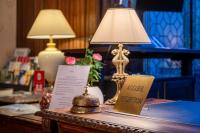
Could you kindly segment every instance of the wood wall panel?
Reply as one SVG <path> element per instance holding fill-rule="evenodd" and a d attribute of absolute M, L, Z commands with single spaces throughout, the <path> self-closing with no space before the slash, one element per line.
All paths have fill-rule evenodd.
<path fill-rule="evenodd" d="M 58 7 L 58 0 L 40 0 L 43 1 L 43 8 L 46 9 L 57 9 Z"/>
<path fill-rule="evenodd" d="M 28 0 L 30 1 L 24 0 L 18 0 L 17 3 L 17 47 L 27 47 L 31 49 L 32 55 L 37 55 L 39 51 L 43 50 L 45 47 L 44 41 L 42 40 L 35 40 L 27 39 L 26 37 L 36 17 L 39 12 L 43 7 L 43 2 L 42 4 L 41 0 Z"/>
<path fill-rule="evenodd" d="M 34 45 L 30 46 L 35 48 L 32 50 L 33 55 L 37 55 L 38 52 L 46 48 L 46 45 L 47 41 L 45 40 L 32 40 L 32 39 L 30 40 L 34 43 L 32 44 Z M 34 20 L 32 22 L 33 25 L 33 23 L 37 16 L 40 10 L 43 9 L 44 3 L 44 1 L 42 0 L 34 0 Z M 32 25 L 30 27 L 31 28 Z"/>
<path fill-rule="evenodd" d="M 88 35 L 86 39 L 86 45 L 88 45 L 88 41 L 92 39 L 91 38 L 94 33 L 100 22 L 100 6 L 101 4 L 99 0 L 97 4 L 93 3 L 96 1 L 92 0 L 87 0 L 86 9 L 86 14 L 89 14 L 86 17 L 86 26 L 84 27 L 89 27 L 86 30 L 86 34 Z M 98 16 L 96 15 L 97 13 L 98 15 Z M 94 19 L 95 17 L 96 19 L 96 20 Z M 99 21 L 96 21 L 97 20 Z"/>
<path fill-rule="evenodd" d="M 32 55 L 36 55 L 42 50 L 46 47 L 46 42 L 47 44 L 48 40 L 37 40 L 27 39 L 26 37 L 37 15 L 41 9 L 48 9 L 50 8 L 63 10 L 62 11 L 73 29 L 76 35 L 76 39 L 65 39 L 55 40 L 56 44 L 57 42 L 57 47 L 62 50 L 73 49 L 77 49 L 86 48 L 88 45 L 88 38 L 92 36 L 94 33 L 97 27 L 99 22 L 100 11 L 100 0 L 18 0 L 17 7 L 17 26 L 18 24 L 17 33 L 17 47 L 29 47 L 32 51 Z"/>
<path fill-rule="evenodd" d="M 72 27 L 76 35 L 76 38 L 74 39 L 70 39 L 66 40 L 66 39 L 59 41 L 59 46 L 57 46 L 61 49 L 68 49 L 81 48 L 85 48 L 85 38 L 87 35 L 85 33 L 86 28 L 85 25 L 86 18 L 85 9 L 85 0 L 72 0 L 74 1 L 68 0 L 59 0 L 59 4 L 58 8 L 62 10 L 68 21 Z"/>

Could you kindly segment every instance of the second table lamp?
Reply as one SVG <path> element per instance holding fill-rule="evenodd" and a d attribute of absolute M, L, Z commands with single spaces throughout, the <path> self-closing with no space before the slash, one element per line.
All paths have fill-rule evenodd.
<path fill-rule="evenodd" d="M 130 60 L 126 57 L 129 53 L 129 51 L 125 49 L 123 49 L 123 44 L 148 44 L 151 42 L 140 20 L 137 15 L 135 10 L 130 8 L 110 8 L 112 9 L 108 9 L 99 26 L 92 39 L 90 43 L 93 44 L 117 44 L 119 49 L 115 49 L 111 51 L 114 56 L 112 60 L 113 63 L 116 68 L 116 73 L 113 74 L 112 79 L 116 84 L 117 88 L 117 91 L 114 97 L 106 102 L 106 104 L 115 104 L 123 84 L 125 80 L 128 75 L 129 74 L 125 73 L 125 68 L 129 61 Z"/>
<path fill-rule="evenodd" d="M 55 47 L 56 45 L 53 41 L 53 39 L 71 38 L 75 38 L 75 34 L 69 24 L 65 18 L 65 17 L 61 11 L 56 9 L 44 9 L 46 10 L 41 10 L 38 15 L 28 34 L 27 38 L 34 39 L 49 39 L 49 43 L 47 43 L 47 48 L 43 51 L 40 52 L 38 56 L 38 62 L 41 69 L 45 71 L 45 79 L 47 80 L 51 87 L 53 82 L 54 82 L 56 76 L 58 65 L 64 64 L 64 54 Z"/>

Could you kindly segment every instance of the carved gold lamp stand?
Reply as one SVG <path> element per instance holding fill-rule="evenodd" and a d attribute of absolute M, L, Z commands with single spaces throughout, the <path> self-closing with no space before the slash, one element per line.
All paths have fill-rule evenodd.
<path fill-rule="evenodd" d="M 112 77 L 112 82 L 113 80 L 116 84 L 117 89 L 116 93 L 113 98 L 110 99 L 105 102 L 105 104 L 107 104 L 114 105 L 116 102 L 120 93 L 122 87 L 126 78 L 128 75 L 129 74 L 125 73 L 125 68 L 128 63 L 129 63 L 129 59 L 127 58 L 127 54 L 128 56 L 130 52 L 128 50 L 124 49 L 123 48 L 123 44 L 120 43 L 118 46 L 118 49 L 116 49 L 112 50 L 112 53 L 114 56 L 112 60 L 112 62 L 116 68 L 116 73 L 114 73 Z"/>

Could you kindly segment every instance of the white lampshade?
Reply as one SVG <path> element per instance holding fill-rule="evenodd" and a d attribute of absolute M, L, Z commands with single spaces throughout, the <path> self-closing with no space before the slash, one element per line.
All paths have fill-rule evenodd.
<path fill-rule="evenodd" d="M 51 41 L 47 44 L 47 48 L 43 51 L 41 51 L 38 55 L 38 61 L 40 68 L 40 69 L 45 71 L 45 78 L 49 83 L 53 83 L 55 79 L 58 67 L 58 65 L 60 65 L 64 64 L 64 54 L 55 47 L 56 43 L 53 43 L 53 39 L 70 38 L 74 38 L 75 34 L 61 11 L 56 9 L 46 9 L 40 11 L 33 25 L 28 34 L 27 38 L 34 39 L 48 39 Z"/>
<path fill-rule="evenodd" d="M 65 17 L 61 11 L 56 9 L 44 9 L 46 10 L 41 10 L 38 15 L 31 29 L 28 34 L 27 38 L 38 39 L 49 39 L 49 36 L 52 35 L 52 38 L 56 39 L 61 38 L 74 38 L 75 36 L 75 34 L 69 24 L 65 18 Z"/>
<path fill-rule="evenodd" d="M 112 9 L 108 9 L 100 24 L 91 41 L 91 44 L 117 44 L 121 43 L 126 44 L 147 44 L 151 42 L 143 26 L 134 9 L 128 8 L 110 8 Z"/>

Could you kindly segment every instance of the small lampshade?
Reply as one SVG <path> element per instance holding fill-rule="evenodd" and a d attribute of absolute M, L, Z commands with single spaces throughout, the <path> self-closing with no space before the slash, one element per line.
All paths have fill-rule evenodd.
<path fill-rule="evenodd" d="M 110 8 L 112 9 L 108 9 L 100 24 L 91 41 L 91 44 L 120 44 L 118 43 L 127 44 L 146 44 L 150 43 L 150 40 L 143 26 L 134 9 L 126 8 Z"/>
<path fill-rule="evenodd" d="M 75 34 L 71 28 L 69 24 L 65 18 L 63 14 L 60 10 L 54 9 L 44 9 L 46 10 L 41 10 L 38 15 L 31 29 L 28 34 L 27 38 L 36 39 L 47 39 L 51 38 L 49 36 L 51 35 L 53 39 L 66 38 L 74 38 L 75 36 Z"/>
<path fill-rule="evenodd" d="M 64 64 L 64 58 L 65 58 L 64 54 L 55 47 L 56 44 L 53 41 L 53 39 L 70 38 L 74 38 L 75 34 L 61 11 L 56 9 L 46 9 L 40 11 L 27 36 L 27 38 L 34 39 L 49 39 L 49 43 L 47 43 L 47 48 L 43 51 L 41 51 L 38 55 L 38 62 L 40 66 L 41 70 L 45 70 L 45 79 L 49 82 L 50 86 L 51 86 L 55 79 L 58 67 L 58 65 L 60 65 Z"/>

